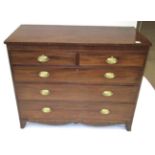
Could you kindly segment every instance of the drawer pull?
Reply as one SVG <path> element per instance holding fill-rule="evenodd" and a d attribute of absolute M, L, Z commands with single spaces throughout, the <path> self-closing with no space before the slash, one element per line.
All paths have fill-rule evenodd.
<path fill-rule="evenodd" d="M 100 113 L 104 115 L 106 115 L 110 114 L 110 110 L 105 108 L 104 108 L 100 110 Z"/>
<path fill-rule="evenodd" d="M 104 74 L 104 77 L 108 79 L 114 79 L 116 77 L 114 73 L 110 72 L 108 72 Z"/>
<path fill-rule="evenodd" d="M 40 94 L 44 96 L 46 96 L 50 95 L 50 91 L 47 89 L 42 89 L 41 91 L 40 89 Z"/>
<path fill-rule="evenodd" d="M 38 56 L 37 60 L 39 61 L 37 62 L 45 63 L 43 62 L 48 62 L 49 58 L 48 56 L 44 55 L 40 55 L 41 56 Z"/>
<path fill-rule="evenodd" d="M 52 112 L 52 109 L 49 107 L 43 107 L 42 110 L 43 113 L 48 113 Z"/>
<path fill-rule="evenodd" d="M 48 78 L 50 75 L 51 74 L 47 71 L 40 71 L 38 75 L 40 76 L 38 77 L 44 78 Z"/>
<path fill-rule="evenodd" d="M 102 95 L 108 97 L 113 96 L 113 92 L 111 91 L 104 91 L 103 90 Z"/>
<path fill-rule="evenodd" d="M 119 61 L 118 60 L 116 57 L 112 56 L 110 58 L 109 56 L 106 60 L 107 63 L 110 64 L 115 64 Z"/>

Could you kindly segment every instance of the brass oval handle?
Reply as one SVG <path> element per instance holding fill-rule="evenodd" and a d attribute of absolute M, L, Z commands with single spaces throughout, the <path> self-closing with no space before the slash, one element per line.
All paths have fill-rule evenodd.
<path fill-rule="evenodd" d="M 43 55 L 38 56 L 37 61 L 41 63 L 43 63 L 49 61 L 49 57 L 43 54 Z"/>
<path fill-rule="evenodd" d="M 43 107 L 42 110 L 43 113 L 48 113 L 52 112 L 52 109 L 49 107 Z"/>
<path fill-rule="evenodd" d="M 48 78 L 50 75 L 51 74 L 47 71 L 40 71 L 38 75 L 40 76 L 38 77 L 44 78 Z"/>
<path fill-rule="evenodd" d="M 50 90 L 46 89 L 42 89 L 41 91 L 40 89 L 40 94 L 44 96 L 46 96 L 50 95 Z"/>
<path fill-rule="evenodd" d="M 110 114 L 110 110 L 106 108 L 104 108 L 100 110 L 100 113 L 104 115 L 106 115 Z"/>
<path fill-rule="evenodd" d="M 117 76 L 115 74 L 111 72 L 108 72 L 104 74 L 104 77 L 108 79 L 113 79 Z"/>
<path fill-rule="evenodd" d="M 111 56 L 107 58 L 106 61 L 108 64 L 115 64 L 119 61 L 118 60 L 116 57 L 112 56 Z"/>
<path fill-rule="evenodd" d="M 103 91 L 102 94 L 103 96 L 108 97 L 113 96 L 113 92 L 111 91 Z"/>

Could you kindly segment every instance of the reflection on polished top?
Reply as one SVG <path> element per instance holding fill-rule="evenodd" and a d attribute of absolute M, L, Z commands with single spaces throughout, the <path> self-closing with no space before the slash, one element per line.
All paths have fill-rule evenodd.
<path fill-rule="evenodd" d="M 22 25 L 7 39 L 6 39 L 5 43 L 21 43 L 27 44 L 25 43 L 38 44 L 89 44 L 93 44 L 112 45 L 116 45 L 118 46 L 120 44 L 141 46 L 144 45 L 151 45 L 151 43 L 143 36 L 137 32 L 135 28 L 131 27 L 113 27 L 93 26 L 64 26 L 36 25 Z"/>

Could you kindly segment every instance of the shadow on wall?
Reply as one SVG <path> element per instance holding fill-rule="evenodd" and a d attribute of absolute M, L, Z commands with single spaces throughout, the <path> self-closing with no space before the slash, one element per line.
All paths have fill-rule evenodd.
<path fill-rule="evenodd" d="M 153 86 L 155 89 L 155 21 L 140 21 L 139 23 L 138 21 L 137 29 L 149 39 L 152 43 L 152 47 L 150 49 L 146 65 L 145 72 L 144 74 L 149 81 Z"/>

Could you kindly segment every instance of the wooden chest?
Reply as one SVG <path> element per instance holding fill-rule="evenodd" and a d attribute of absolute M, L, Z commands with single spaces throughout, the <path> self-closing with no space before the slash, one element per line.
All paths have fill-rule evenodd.
<path fill-rule="evenodd" d="M 8 50 L 17 102 L 21 127 L 24 128 L 27 121 L 53 124 L 76 123 L 83 123 L 91 125 L 103 125 L 121 123 L 125 124 L 127 130 L 131 130 L 131 127 L 135 109 L 144 68 L 148 51 L 151 44 L 148 40 L 133 28 L 129 27 L 74 26 L 22 25 L 5 41 Z"/>

